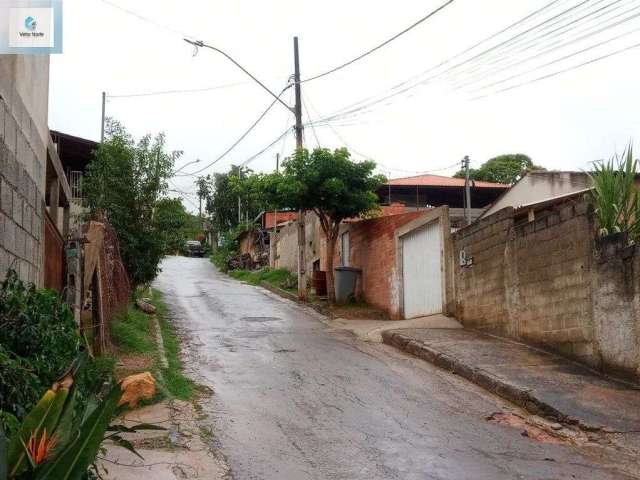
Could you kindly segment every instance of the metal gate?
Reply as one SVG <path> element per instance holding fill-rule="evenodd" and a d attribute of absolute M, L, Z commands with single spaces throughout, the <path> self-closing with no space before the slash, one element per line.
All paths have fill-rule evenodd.
<path fill-rule="evenodd" d="M 412 231 L 402 237 L 403 296 L 404 304 L 404 318 L 412 318 L 434 314 L 442 312 L 442 281 L 441 252 L 442 242 L 439 222 L 437 221 Z"/>

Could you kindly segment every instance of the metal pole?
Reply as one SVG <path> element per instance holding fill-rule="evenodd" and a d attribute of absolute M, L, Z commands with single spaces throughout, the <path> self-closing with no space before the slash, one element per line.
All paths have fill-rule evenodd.
<path fill-rule="evenodd" d="M 296 146 L 298 153 L 303 149 L 303 137 L 302 114 L 300 71 L 299 56 L 298 37 L 294 37 L 294 73 L 295 105 L 294 109 L 295 119 L 295 124 Z M 301 208 L 298 212 L 298 299 L 305 300 L 307 296 L 306 273 L 305 244 L 306 244 L 305 233 L 305 212 Z M 331 259 L 328 264 L 332 264 Z"/>
<path fill-rule="evenodd" d="M 102 104 L 101 125 L 101 143 L 105 142 L 104 141 L 105 121 L 105 117 L 106 97 L 106 92 L 102 92 Z"/>
<path fill-rule="evenodd" d="M 466 223 L 467 225 L 471 224 L 471 203 L 470 190 L 469 169 L 470 161 L 468 156 L 465 156 L 463 161 L 465 170 L 465 203 Z"/>

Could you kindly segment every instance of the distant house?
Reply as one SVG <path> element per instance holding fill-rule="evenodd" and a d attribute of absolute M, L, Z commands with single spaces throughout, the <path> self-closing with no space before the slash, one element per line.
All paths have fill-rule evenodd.
<path fill-rule="evenodd" d="M 391 205 L 395 203 L 403 203 L 407 212 L 448 205 L 451 219 L 451 226 L 456 227 L 462 226 L 464 202 L 465 180 L 456 178 L 434 175 L 420 175 L 409 177 L 392 179 L 378 189 L 377 193 L 381 205 Z M 484 209 L 497 200 L 503 193 L 509 189 L 511 185 L 472 180 L 470 185 L 471 207 L 471 219 L 477 218 L 483 213 Z"/>
<path fill-rule="evenodd" d="M 74 226 L 79 225 L 79 219 L 85 210 L 83 189 L 82 188 L 83 179 L 87 172 L 88 165 L 91 161 L 98 146 L 98 142 L 51 130 L 51 137 L 61 163 L 71 191 L 71 220 Z"/>
<path fill-rule="evenodd" d="M 554 171 L 533 171 L 528 173 L 500 196 L 481 216 L 481 219 L 507 207 L 519 208 L 526 205 L 559 198 L 590 189 L 593 184 L 588 174 L 584 172 L 566 171 L 562 172 Z"/>

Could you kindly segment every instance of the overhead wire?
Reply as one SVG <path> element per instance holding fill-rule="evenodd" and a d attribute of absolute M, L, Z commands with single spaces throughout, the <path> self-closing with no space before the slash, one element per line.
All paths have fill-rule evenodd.
<path fill-rule="evenodd" d="M 348 61 L 324 72 L 302 80 L 301 83 L 309 82 L 326 76 L 336 72 L 346 67 L 351 65 L 377 51 L 426 21 L 454 2 L 456 0 L 449 0 L 444 3 L 401 31 L 381 43 L 359 55 Z"/>
<path fill-rule="evenodd" d="M 532 60 L 564 48 L 630 20 L 636 17 L 627 18 L 601 28 L 597 28 L 608 22 L 633 11 L 639 7 L 638 6 L 600 22 L 588 26 L 588 28 L 579 31 L 577 35 L 570 40 L 563 42 L 562 38 L 556 41 L 545 45 L 538 41 L 549 36 L 546 34 L 533 40 L 527 44 L 520 46 L 515 55 L 516 61 L 492 70 L 492 66 L 512 59 L 503 55 L 503 56 L 476 67 L 470 70 L 460 72 L 459 75 L 470 75 L 467 79 L 463 79 L 462 84 L 458 84 L 454 87 L 458 89 L 463 86 L 473 83 L 479 78 L 486 79 L 487 75 L 493 76 L 509 68 L 528 62 Z M 600 13 L 591 19 L 591 21 L 595 20 L 616 10 L 625 4 L 621 4 L 611 10 L 601 11 L 601 8 L 580 18 L 585 19 L 598 12 Z M 532 56 L 522 59 L 521 58 L 522 53 L 533 48 L 540 48 L 545 46 L 546 49 Z M 550 39 L 561 37 L 567 32 L 571 33 L 575 29 L 571 28 L 550 37 Z M 607 8 L 621 1 L 617 0 L 602 8 Z M 575 23 L 571 22 L 565 26 Z M 473 72 L 478 72 L 475 76 Z"/>
<path fill-rule="evenodd" d="M 214 160 L 198 170 L 192 172 L 180 174 L 175 176 L 194 176 L 206 170 L 224 158 L 255 128 L 277 102 L 279 99 L 275 99 L 271 103 L 250 126 L 236 141 Z M 288 83 L 278 96 L 278 98 L 292 86 Z"/>
<path fill-rule="evenodd" d="M 518 88 L 527 85 L 551 78 L 567 72 L 575 70 L 594 63 L 632 50 L 636 48 L 640 47 L 640 43 L 636 43 L 601 56 L 597 57 L 576 65 L 571 66 L 561 70 L 538 77 L 528 81 L 523 82 L 483 95 L 472 98 L 471 100 L 477 100 Z"/>
<path fill-rule="evenodd" d="M 140 97 L 187 93 L 197 93 L 222 89 L 231 88 L 242 85 L 248 84 L 250 82 L 236 82 L 234 83 L 224 84 L 215 86 L 189 89 L 179 89 L 158 91 L 124 94 L 107 94 L 106 98 L 127 98 Z"/>
<path fill-rule="evenodd" d="M 373 107 L 396 96 L 426 83 L 431 80 L 435 79 L 440 73 L 427 79 L 411 85 L 401 90 L 373 100 L 363 104 L 361 101 L 350 105 L 354 108 L 344 107 L 321 120 L 324 121 L 332 121 L 340 118 L 343 119 L 351 117 L 356 114 L 359 113 L 363 114 L 368 112 Z M 585 2 L 581 2 L 579 5 L 583 4 Z M 569 10 L 568 8 L 565 12 Z"/>

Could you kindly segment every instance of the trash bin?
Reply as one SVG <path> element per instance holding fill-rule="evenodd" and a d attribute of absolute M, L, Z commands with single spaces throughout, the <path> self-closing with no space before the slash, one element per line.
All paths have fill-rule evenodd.
<path fill-rule="evenodd" d="M 336 303 L 346 303 L 355 297 L 355 290 L 357 278 L 361 271 L 361 269 L 352 267 L 341 266 L 335 268 L 335 285 Z"/>

